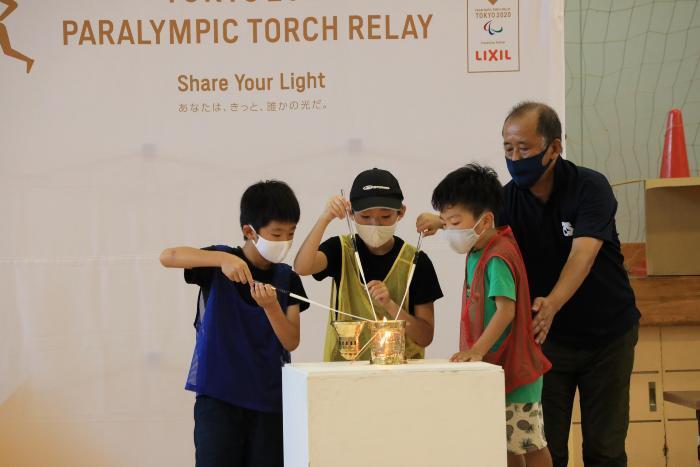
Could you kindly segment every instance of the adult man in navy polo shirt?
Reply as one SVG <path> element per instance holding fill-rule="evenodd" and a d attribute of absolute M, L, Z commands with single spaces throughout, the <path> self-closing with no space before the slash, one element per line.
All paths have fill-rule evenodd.
<path fill-rule="evenodd" d="M 545 104 L 526 102 L 516 106 L 505 120 L 502 133 L 508 169 L 513 179 L 504 187 L 504 207 L 499 219 L 500 224 L 511 226 L 521 249 L 527 270 L 534 311 L 534 333 L 554 368 L 545 375 L 542 398 L 546 436 L 555 467 L 566 467 L 568 459 L 567 445 L 574 396 L 577 387 L 580 395 L 583 439 L 583 455 L 585 466 L 626 466 L 625 440 L 629 421 L 629 386 L 638 331 L 639 314 L 623 261 L 615 220 L 617 204 L 610 185 L 602 174 L 576 165 L 562 158 L 561 124 L 555 111 Z"/>

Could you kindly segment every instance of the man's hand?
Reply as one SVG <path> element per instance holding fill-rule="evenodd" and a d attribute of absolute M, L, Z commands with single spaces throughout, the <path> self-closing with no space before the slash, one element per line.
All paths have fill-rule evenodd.
<path fill-rule="evenodd" d="M 444 224 L 442 220 L 438 215 L 431 213 L 423 213 L 418 216 L 416 223 L 416 228 L 418 233 L 423 233 L 424 236 L 430 236 L 435 234 L 439 229 L 443 228 Z"/>
<path fill-rule="evenodd" d="M 536 297 L 533 303 L 532 309 L 536 314 L 533 320 L 533 328 L 535 339 L 538 344 L 542 344 L 546 339 L 548 333 L 551 327 L 552 321 L 554 317 L 561 307 L 555 300 L 549 297 Z"/>
<path fill-rule="evenodd" d="M 226 257 L 221 263 L 221 270 L 224 275 L 232 281 L 244 284 L 253 284 L 253 279 L 252 274 L 246 262 L 239 257 L 228 253 Z"/>
<path fill-rule="evenodd" d="M 251 295 L 258 305 L 263 308 L 266 309 L 277 303 L 277 293 L 275 289 L 269 284 L 263 284 L 255 281 L 251 288 Z"/>
<path fill-rule="evenodd" d="M 330 198 L 321 216 L 325 221 L 330 222 L 336 218 L 340 219 L 344 219 L 351 208 L 350 202 L 342 196 L 337 195 Z"/>
<path fill-rule="evenodd" d="M 473 349 L 468 350 L 456 353 L 450 358 L 450 362 L 477 362 L 482 361 L 483 355 Z"/>

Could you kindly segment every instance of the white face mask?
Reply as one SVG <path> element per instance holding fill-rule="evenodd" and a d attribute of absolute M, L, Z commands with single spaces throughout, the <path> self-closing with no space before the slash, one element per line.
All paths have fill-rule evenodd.
<path fill-rule="evenodd" d="M 355 223 L 358 234 L 365 244 L 373 248 L 377 248 L 385 244 L 393 238 L 397 225 L 396 223 L 392 225 L 388 226 L 362 225 L 362 224 Z"/>
<path fill-rule="evenodd" d="M 257 241 L 253 243 L 260 254 L 263 258 L 272 263 L 280 263 L 284 260 L 290 249 L 292 244 L 292 240 L 284 241 L 271 241 L 264 238 L 259 234 L 251 227 L 251 228 L 257 236 Z"/>
<path fill-rule="evenodd" d="M 468 229 L 445 229 L 443 231 L 451 248 L 456 252 L 460 254 L 468 254 L 482 235 L 476 233 L 475 228 L 470 228 Z M 476 222 L 475 226 L 479 224 L 483 218 L 483 216 Z"/>

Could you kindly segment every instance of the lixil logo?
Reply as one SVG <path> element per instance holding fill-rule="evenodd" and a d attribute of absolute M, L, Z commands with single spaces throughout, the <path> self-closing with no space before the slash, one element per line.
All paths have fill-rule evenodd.
<path fill-rule="evenodd" d="M 15 0 L 0 0 L 0 4 L 4 4 L 6 7 L 4 11 L 0 14 L 0 47 L 5 55 L 12 58 L 22 61 L 26 63 L 26 72 L 29 73 L 34 63 L 34 60 L 12 48 L 8 31 L 3 22 L 17 7 L 17 4 Z"/>
<path fill-rule="evenodd" d="M 511 61 L 512 59 L 509 50 L 499 49 L 487 49 L 483 50 L 475 50 L 476 57 L 476 61 L 492 62 L 507 61 Z"/>
<path fill-rule="evenodd" d="M 484 24 L 483 29 L 491 35 L 493 36 L 494 35 L 503 32 L 503 28 L 502 26 L 498 27 L 493 25 L 493 20 L 491 20 Z"/>

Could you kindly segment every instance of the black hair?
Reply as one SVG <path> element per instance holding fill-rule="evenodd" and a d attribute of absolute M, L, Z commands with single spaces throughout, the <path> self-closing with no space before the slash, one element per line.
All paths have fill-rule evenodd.
<path fill-rule="evenodd" d="M 298 201 L 292 189 L 286 183 L 276 180 L 266 180 L 254 184 L 247 188 L 241 197 L 240 206 L 240 226 L 251 225 L 258 233 L 260 228 L 267 226 L 272 221 L 298 223 L 300 216 L 300 209 Z"/>
<path fill-rule="evenodd" d="M 451 206 L 461 205 L 467 209 L 476 217 L 481 216 L 485 211 L 490 210 L 496 215 L 502 204 L 502 186 L 498 179 L 497 173 L 491 168 L 474 163 L 470 163 L 448 174 L 434 189 L 432 197 L 432 205 L 434 209 L 440 211 Z"/>
<path fill-rule="evenodd" d="M 537 129 L 537 134 L 544 138 L 546 147 L 556 139 L 562 139 L 562 128 L 560 120 L 555 110 L 546 104 L 532 101 L 524 101 L 513 107 L 504 122 L 504 126 L 511 119 L 521 117 L 530 112 L 536 112 L 538 118 Z"/>

